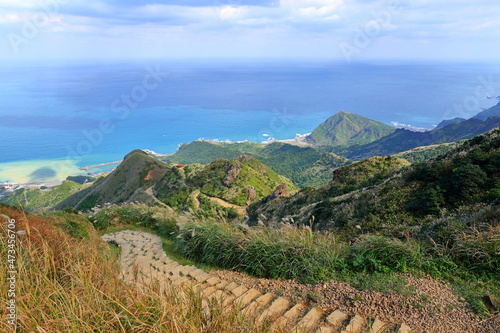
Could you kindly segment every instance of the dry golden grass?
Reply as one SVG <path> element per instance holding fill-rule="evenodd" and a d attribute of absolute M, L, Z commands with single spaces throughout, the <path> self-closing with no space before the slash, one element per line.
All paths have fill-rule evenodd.
<path fill-rule="evenodd" d="M 157 286 L 126 285 L 118 278 L 119 268 L 116 260 L 117 254 L 110 250 L 107 244 L 102 242 L 94 231 L 89 230 L 90 238 L 78 239 L 73 238 L 57 225 L 57 219 L 26 215 L 19 211 L 0 206 L 0 213 L 17 220 L 17 230 L 25 230 L 26 234 L 17 238 L 17 291 L 16 296 L 18 320 L 17 332 L 176 332 L 180 333 L 201 332 L 256 332 L 272 332 L 269 328 L 256 325 L 254 318 L 245 317 L 236 309 L 225 308 L 217 302 L 211 302 L 208 311 L 203 310 L 200 293 L 194 290 L 180 291 L 171 287 L 160 291 Z M 6 321 L 7 309 L 3 305 L 0 309 L 0 332 L 14 332 L 13 327 Z M 7 301 L 7 271 L 2 268 L 0 275 L 2 289 L 0 302 L 5 305 Z M 2 260 L 7 261 L 6 228 L 2 227 L 0 239 Z"/>

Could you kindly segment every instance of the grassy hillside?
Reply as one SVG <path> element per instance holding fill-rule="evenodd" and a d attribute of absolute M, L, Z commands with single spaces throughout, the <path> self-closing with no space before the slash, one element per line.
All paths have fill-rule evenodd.
<path fill-rule="evenodd" d="M 463 297 L 476 312 L 484 316 L 493 315 L 499 310 L 486 301 L 495 300 L 500 294 L 500 286 L 495 276 L 499 257 L 495 254 L 496 238 L 494 229 L 477 235 L 466 235 L 461 231 L 454 231 L 452 227 L 453 220 L 437 220 L 441 228 L 440 237 L 457 235 L 451 247 L 447 247 L 449 240 L 436 237 L 431 241 L 425 237 L 421 239 L 404 234 L 396 237 L 365 232 L 361 235 L 346 237 L 339 233 L 315 232 L 309 227 L 296 227 L 292 225 L 282 225 L 278 228 L 270 228 L 263 226 L 243 228 L 241 224 L 230 224 L 220 219 L 207 219 L 200 221 L 194 216 L 187 217 L 163 208 L 136 204 L 105 207 L 87 216 L 97 229 L 147 227 L 166 237 L 169 256 L 173 256 L 179 260 L 193 260 L 199 264 L 240 270 L 259 277 L 295 279 L 305 284 L 332 279 L 349 283 L 356 288 L 363 290 L 370 289 L 394 295 L 414 295 L 413 286 L 408 285 L 407 277 L 431 274 L 435 278 L 447 281 L 452 286 L 459 297 Z M 498 207 L 487 207 L 478 212 L 461 216 L 461 222 L 471 226 L 480 221 L 491 225 L 498 213 Z M 417 298 L 411 304 L 412 310 L 424 308 L 431 314 L 435 312 L 425 300 Z M 434 303 L 440 309 L 446 300 L 440 299 Z M 455 311 L 451 308 L 443 311 L 449 314 Z M 388 161 L 373 161 L 377 163 L 388 164 Z M 183 225 L 180 229 L 176 226 L 181 220 Z M 428 279 L 433 285 L 437 281 Z"/>
<path fill-rule="evenodd" d="M 246 205 L 268 196 L 275 190 L 278 185 L 287 184 L 288 188 L 292 191 L 296 188 L 291 181 L 280 175 L 256 159 L 248 156 L 240 156 L 234 161 L 218 159 L 207 166 L 200 172 L 187 181 L 189 185 L 200 188 L 201 193 L 211 196 L 223 199 L 231 203 L 241 206 Z"/>
<path fill-rule="evenodd" d="M 364 117 L 356 114 L 341 111 L 328 119 L 317 127 L 306 139 L 308 143 L 319 146 L 335 146 L 340 145 L 349 146 L 359 144 L 366 144 L 381 138 L 395 131 L 393 127 L 387 125 Z"/>
<path fill-rule="evenodd" d="M 295 187 L 291 181 L 280 175 L 254 158 L 247 156 L 240 156 L 235 160 L 217 159 L 206 166 L 196 165 L 187 165 L 182 168 L 172 167 L 158 183 L 153 188 L 155 196 L 167 204 L 174 207 L 194 208 L 197 206 L 203 209 L 210 210 L 208 197 L 216 197 L 236 206 L 245 206 L 271 195 L 278 185 L 286 184 L 292 193 Z"/>
<path fill-rule="evenodd" d="M 411 163 L 420 163 L 445 153 L 455 148 L 463 142 L 459 142 L 455 143 L 446 143 L 434 145 L 424 146 L 419 147 L 393 155 L 393 156 L 405 159 Z"/>
<path fill-rule="evenodd" d="M 46 210 L 51 208 L 58 204 L 70 196 L 84 189 L 90 185 L 90 183 L 84 185 L 76 183 L 72 181 L 64 181 L 61 185 L 44 189 L 20 189 L 15 191 L 11 194 L 9 194 L 4 197 L 0 198 L 0 203 L 18 206 L 22 206 L 26 210 L 30 211 L 35 210 Z"/>
<path fill-rule="evenodd" d="M 55 209 L 72 208 L 79 210 L 88 210 L 98 205 L 102 205 L 106 203 L 115 204 L 137 201 L 151 203 L 155 202 L 146 192 L 147 189 L 155 184 L 163 175 L 169 166 L 140 150 L 136 150 L 125 156 L 124 161 L 111 173 L 106 177 L 98 179 L 93 185 L 71 196 L 57 205 Z"/>
<path fill-rule="evenodd" d="M 228 308 L 217 302 L 209 302 L 207 310 L 202 306 L 200 293 L 195 291 L 184 293 L 177 288 L 168 288 L 160 291 L 157 285 L 142 286 L 123 282 L 119 279 L 120 269 L 117 259 L 119 250 L 103 242 L 93 227 L 80 216 L 64 213 L 52 213 L 41 216 L 33 215 L 26 215 L 21 211 L 0 205 L 1 223 L 7 217 L 16 220 L 16 231 L 24 230 L 24 234 L 17 235 L 16 258 L 16 302 L 18 325 L 15 330 L 6 320 L 0 320 L 0 332 L 164 332 L 183 333 L 206 332 L 276 332 L 256 322 L 254 318 L 243 316 L 236 309 Z M 0 281 L 6 281 L 9 276 L 8 270 L 2 269 L 0 273 Z M 0 243 L 7 244 L 9 239 L 6 232 L 1 232 Z M 1 304 L 8 304 L 9 300 L 6 292 L 0 294 Z M 8 309 L 4 305 L 0 310 L 0 316 L 7 319 Z M 0 250 L 2 257 L 7 258 L 8 246 L 2 246 Z"/>
<path fill-rule="evenodd" d="M 337 169 L 333 174 L 333 178 L 328 184 L 315 189 L 313 188 L 307 188 L 300 191 L 295 195 L 288 198 L 282 198 L 268 202 L 263 202 L 257 203 L 249 208 L 251 221 L 261 220 L 266 223 L 271 225 L 275 225 L 279 222 L 284 221 L 288 222 L 293 221 L 308 225 L 313 217 L 311 210 L 317 205 L 326 202 L 330 198 L 334 198 L 364 188 L 379 184 L 402 168 L 411 164 L 403 159 L 392 157 L 375 157 Z M 314 222 L 317 227 L 321 226 L 321 229 L 326 229 L 325 222 L 316 217 Z"/>
<path fill-rule="evenodd" d="M 345 158 L 332 153 L 326 153 L 320 152 L 310 147 L 301 147 L 277 142 L 266 146 L 260 154 L 256 156 L 260 160 L 271 167 L 277 172 L 289 178 L 299 187 L 315 187 L 323 185 L 329 181 L 334 170 L 341 166 L 347 165 L 351 162 Z"/>
<path fill-rule="evenodd" d="M 293 197 L 280 199 L 260 206 L 254 205 L 254 216 L 264 215 L 271 221 L 276 221 L 293 219 L 307 224 L 313 216 L 316 228 L 360 233 L 362 231 L 381 231 L 380 226 L 392 227 L 397 226 L 402 229 L 410 229 L 416 225 L 423 225 L 427 215 L 439 216 L 459 211 L 464 207 L 470 209 L 478 204 L 492 204 L 499 198 L 500 180 L 500 128 L 485 134 L 466 141 L 458 147 L 429 161 L 404 168 L 392 176 L 390 171 L 379 176 L 376 173 L 380 166 L 368 170 L 367 174 L 382 184 L 369 188 L 365 187 L 377 184 L 372 181 L 367 182 L 366 177 L 356 178 L 358 166 L 373 163 L 371 159 L 342 168 L 336 171 L 334 180 L 328 185 L 315 190 L 311 189 L 303 190 Z M 344 184 L 350 184 L 339 191 L 334 190 L 340 178 Z M 405 165 L 394 160 L 396 168 Z M 343 195 L 347 190 L 356 191 Z M 301 204 L 301 200 L 306 200 L 307 205 Z"/>
<path fill-rule="evenodd" d="M 195 164 L 182 166 L 166 164 L 140 150 L 136 150 L 127 155 L 122 163 L 109 175 L 98 180 L 91 186 L 70 196 L 54 207 L 59 210 L 66 208 L 87 211 L 97 206 L 136 202 L 152 205 L 168 206 L 183 210 L 191 209 L 206 216 L 235 216 L 232 206 L 245 206 L 271 195 L 279 185 L 286 184 L 289 191 L 294 193 L 295 187 L 293 183 L 256 159 L 248 156 L 241 156 L 234 160 L 218 159 L 207 165 Z M 211 197 L 222 200 L 222 205 L 228 207 L 221 207 Z"/>
<path fill-rule="evenodd" d="M 195 163 L 208 164 L 219 158 L 232 160 L 241 155 L 248 155 L 256 158 L 280 174 L 290 179 L 297 187 L 318 186 L 323 185 L 328 182 L 334 169 L 340 166 L 348 164 L 349 160 L 331 153 L 322 153 L 310 147 L 300 147 L 280 142 L 276 142 L 269 144 L 247 143 L 221 143 L 198 141 L 182 145 L 177 152 L 162 159 L 164 161 L 168 163 L 177 163 L 188 164 Z"/>

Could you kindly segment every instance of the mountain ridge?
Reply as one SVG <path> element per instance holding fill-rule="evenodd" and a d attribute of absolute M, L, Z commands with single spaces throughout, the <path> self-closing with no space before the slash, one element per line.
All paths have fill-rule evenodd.
<path fill-rule="evenodd" d="M 107 176 L 99 179 L 91 186 L 70 196 L 55 206 L 56 211 L 67 208 L 87 211 L 97 206 L 137 202 L 153 205 L 167 205 L 173 208 L 184 209 L 200 209 L 209 211 L 216 210 L 208 198 L 212 197 L 222 199 L 233 205 L 245 206 L 272 194 L 279 185 L 286 184 L 292 193 L 295 189 L 294 184 L 255 158 L 243 155 L 234 160 L 218 159 L 205 166 L 199 164 L 185 165 L 169 165 L 149 155 L 141 150 L 135 150 L 125 156 L 124 161 L 112 172 Z"/>
<path fill-rule="evenodd" d="M 489 131 L 500 126 L 500 117 L 494 116 L 490 116 L 486 121 L 476 118 L 471 118 L 461 122 L 449 124 L 446 126 L 425 132 L 415 132 L 404 129 L 398 129 L 393 133 L 380 139 L 363 146 L 355 146 L 347 148 L 344 156 L 354 160 L 360 160 L 377 155 L 392 155 L 418 147 L 444 143 L 454 142 L 471 138 Z"/>

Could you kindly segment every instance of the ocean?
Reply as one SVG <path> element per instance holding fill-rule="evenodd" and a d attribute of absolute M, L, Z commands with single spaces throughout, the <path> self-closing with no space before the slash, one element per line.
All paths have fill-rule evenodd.
<path fill-rule="evenodd" d="M 388 124 L 394 122 L 430 129 L 442 120 L 458 116 L 468 118 L 498 102 L 494 97 L 500 95 L 500 65 L 484 64 L 457 64 L 389 63 L 349 64 L 321 61 L 226 61 L 180 61 L 105 62 L 24 64 L 3 64 L 0 69 L 0 181 L 28 182 L 64 179 L 67 175 L 83 173 L 79 167 L 121 160 L 132 149 L 147 149 L 164 154 L 175 152 L 179 144 L 202 138 L 224 140 L 261 142 L 269 138 L 286 139 L 310 132 L 323 121 L 340 110 L 356 113 Z M 96 172 L 107 171 L 110 167 L 92 169 Z"/>

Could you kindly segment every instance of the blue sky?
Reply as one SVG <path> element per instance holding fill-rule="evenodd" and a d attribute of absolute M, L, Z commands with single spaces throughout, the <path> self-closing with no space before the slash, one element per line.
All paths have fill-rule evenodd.
<path fill-rule="evenodd" d="M 19 60 L 34 61 L 49 59 L 130 59 L 153 58 L 323 58 L 345 61 L 359 61 L 389 59 L 408 60 L 498 61 L 500 53 L 500 2 L 496 0 L 270 0 L 36 0 L 0 0 L 0 61 Z"/>

